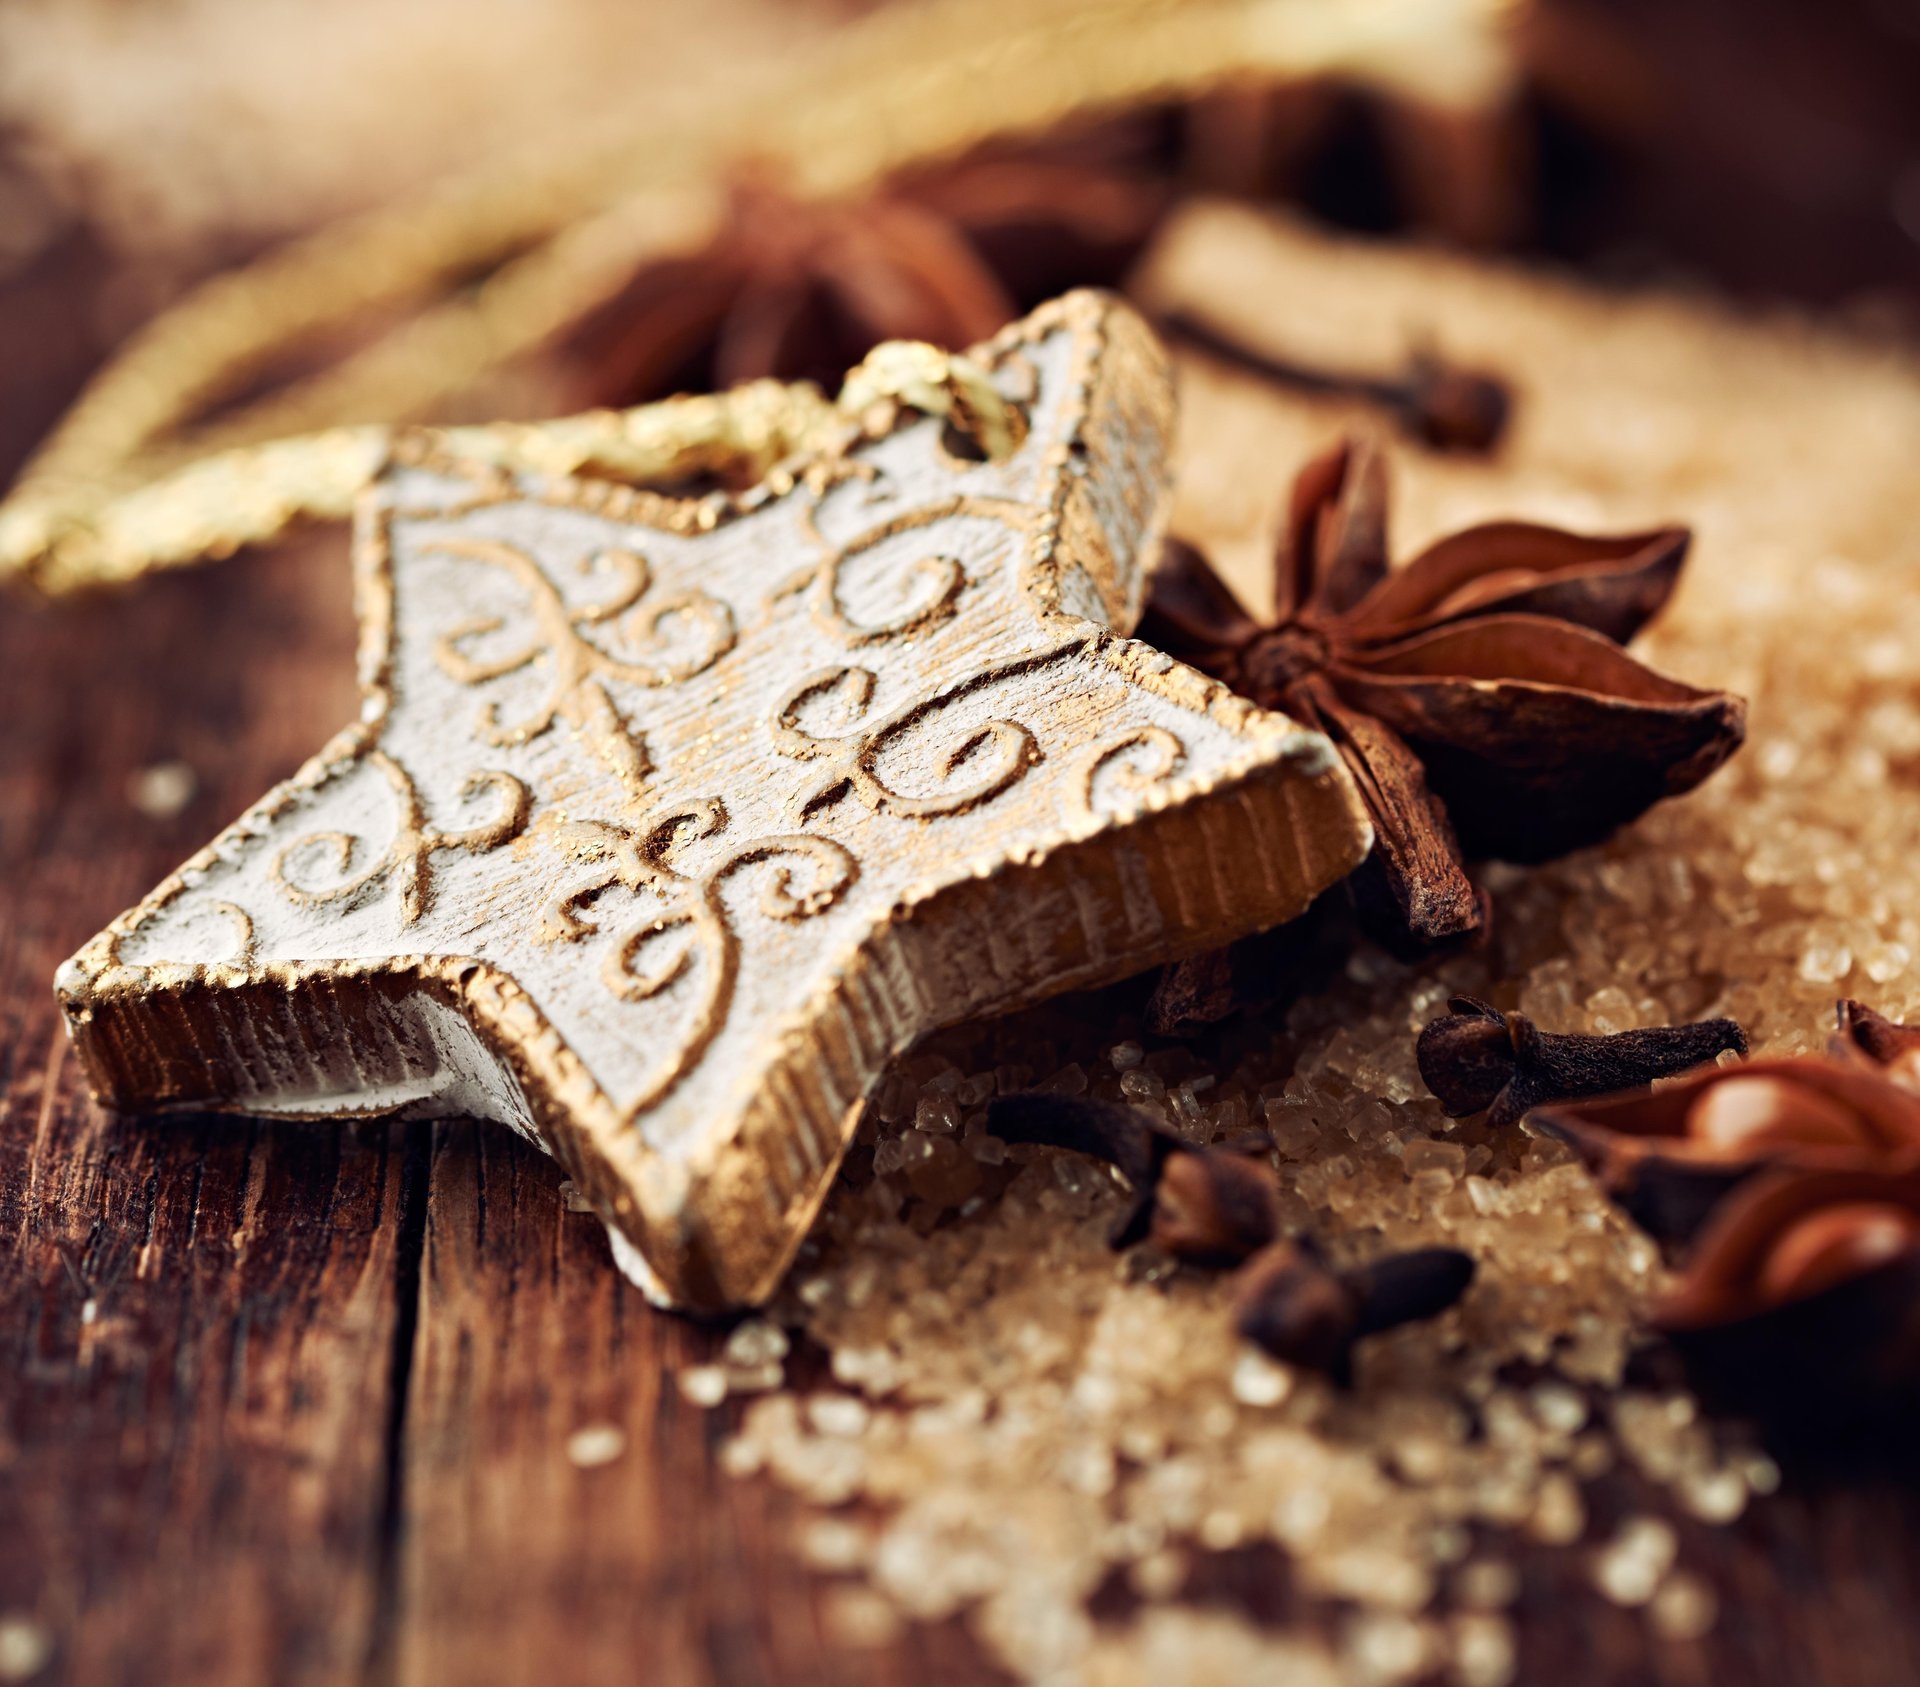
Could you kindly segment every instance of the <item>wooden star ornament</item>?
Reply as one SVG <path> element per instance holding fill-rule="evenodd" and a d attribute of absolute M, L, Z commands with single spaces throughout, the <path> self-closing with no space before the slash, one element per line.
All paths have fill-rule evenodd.
<path fill-rule="evenodd" d="M 1166 505 L 1170 384 L 1152 334 L 1120 303 L 1080 293 L 1055 302 L 970 354 L 1026 416 L 1025 439 L 999 461 L 976 460 L 935 417 L 905 412 L 739 497 L 678 501 L 593 479 L 533 477 L 417 453 L 391 463 L 362 505 L 356 538 L 362 717 L 63 967 L 56 986 L 97 1096 L 120 1109 L 213 1108 L 308 1119 L 469 1114 L 505 1121 L 554 1155 L 608 1226 L 620 1264 L 662 1303 L 710 1310 L 764 1299 L 800 1241 L 885 1064 L 928 1029 L 1130 973 L 1287 919 L 1362 858 L 1370 837 L 1353 789 L 1325 741 L 1120 634 L 1137 620 Z"/>

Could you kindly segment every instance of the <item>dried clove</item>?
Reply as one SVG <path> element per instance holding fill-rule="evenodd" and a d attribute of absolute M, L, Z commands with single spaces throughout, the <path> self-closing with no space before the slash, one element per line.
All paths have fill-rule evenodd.
<path fill-rule="evenodd" d="M 986 1129 L 1008 1143 L 1046 1146 L 1086 1155 L 1112 1165 L 1133 1189 L 1134 1201 L 1113 1230 L 1109 1243 L 1118 1250 L 1144 1238 L 1152 1218 L 1158 1181 L 1166 1157 L 1181 1145 L 1179 1139 L 1150 1123 L 1140 1112 L 1122 1103 L 1046 1092 L 1027 1092 L 997 1097 L 988 1104 Z"/>
<path fill-rule="evenodd" d="M 1151 1124 L 1139 1111 L 1122 1103 L 1036 1090 L 1002 1096 L 988 1102 L 986 1128 L 1004 1141 L 1054 1147 L 1111 1163 L 1135 1187 L 1150 1185 L 1156 1178 L 1160 1161 L 1177 1140 Z"/>
<path fill-rule="evenodd" d="M 1554 1102 L 1646 1089 L 1655 1079 L 1671 1077 L 1708 1063 L 1727 1051 L 1745 1056 L 1749 1042 L 1737 1022 L 1723 1018 L 1669 1027 L 1650 1027 L 1603 1035 L 1543 1033 L 1524 1013 L 1504 1013 L 1484 1001 L 1462 995 L 1449 999 L 1450 1012 L 1426 1025 L 1416 1042 L 1416 1058 L 1422 1077 L 1451 1118 L 1487 1111 L 1489 1125 L 1501 1130 L 1518 1123 L 1531 1109 Z"/>
<path fill-rule="evenodd" d="M 1228 1016 L 1238 1004 L 1233 949 L 1229 946 L 1206 951 L 1166 965 L 1160 973 L 1146 1007 L 1146 1027 L 1158 1036 L 1178 1035 L 1194 1027 L 1217 1023 Z"/>
<path fill-rule="evenodd" d="M 1455 1249 L 1435 1248 L 1387 1255 L 1359 1267 L 1335 1271 L 1310 1237 L 1281 1240 L 1278 1186 L 1270 1166 L 1256 1154 L 1264 1141 L 1231 1147 L 1187 1144 L 1120 1103 L 1040 1092 L 1001 1097 L 989 1104 L 987 1128 L 1005 1141 L 1041 1144 L 1090 1155 L 1118 1168 L 1133 1187 L 1135 1199 L 1109 1238 L 1116 1250 L 1144 1238 L 1187 1264 L 1238 1268 L 1233 1295 L 1239 1333 L 1278 1359 L 1324 1371 L 1344 1386 L 1351 1382 L 1353 1345 L 1366 1336 L 1442 1312 L 1461 1297 L 1474 1275 L 1473 1260 Z"/>
<path fill-rule="evenodd" d="M 1236 1266 L 1274 1241 L 1279 1229 L 1277 1187 L 1270 1168 L 1250 1157 L 1221 1148 L 1174 1148 L 1162 1161 L 1148 1239 L 1170 1255 L 1196 1265 Z"/>
<path fill-rule="evenodd" d="M 1489 453 L 1501 442 L 1511 415 L 1514 400 L 1508 383 L 1496 375 L 1451 364 L 1430 349 L 1417 350 L 1403 374 L 1384 377 L 1315 367 L 1253 348 L 1218 326 L 1181 310 L 1163 316 L 1160 325 L 1168 336 L 1261 377 L 1302 392 L 1357 398 L 1386 410 L 1406 434 L 1437 450 L 1471 453 Z"/>
<path fill-rule="evenodd" d="M 1317 899 L 1306 912 L 1285 925 L 1167 965 L 1160 971 L 1145 1007 L 1146 1028 L 1158 1037 L 1191 1037 L 1248 1006 L 1281 1004 L 1322 989 L 1343 971 L 1351 959 L 1356 933 L 1347 898 L 1337 889 Z"/>
<path fill-rule="evenodd" d="M 1271 1171 L 1244 1152 L 1193 1145 L 1150 1123 L 1139 1111 L 1120 1103 L 1040 1091 L 998 1097 L 988 1105 L 987 1130 L 1008 1142 L 1050 1146 L 1102 1160 L 1116 1168 L 1132 1188 L 1134 1199 L 1109 1239 L 1117 1250 L 1147 1238 L 1172 1256 L 1197 1264 L 1233 1266 L 1273 1240 L 1278 1228 L 1277 1190 Z"/>
<path fill-rule="evenodd" d="M 1311 1239 L 1276 1242 L 1249 1262 L 1237 1279 L 1235 1302 L 1236 1327 L 1241 1335 L 1277 1359 L 1324 1372 L 1343 1387 L 1351 1384 L 1354 1347 L 1363 1337 L 1440 1314 L 1459 1300 L 1474 1278 L 1472 1256 L 1450 1248 L 1429 1248 L 1388 1255 L 1347 1271 L 1333 1268 Z"/>

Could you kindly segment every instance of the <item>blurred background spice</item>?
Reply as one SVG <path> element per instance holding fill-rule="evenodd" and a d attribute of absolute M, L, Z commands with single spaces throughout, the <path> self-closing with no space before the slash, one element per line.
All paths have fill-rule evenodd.
<path fill-rule="evenodd" d="M 1912 329 L 1920 286 L 1920 0 L 1688 0 L 1532 0 L 1437 64 L 1386 67 L 1378 79 L 1235 90 L 900 176 L 864 207 L 782 205 L 779 166 L 741 183 L 737 226 L 704 257 L 636 275 L 611 306 L 568 336 L 540 394 L 548 408 L 635 400 L 760 373 L 829 377 L 889 332 L 963 340 L 1070 281 L 1116 279 L 1172 191 L 1211 190 L 1300 206 L 1337 227 L 1564 260 L 1616 283 L 1710 284 L 1752 299 L 1820 303 L 1882 330 Z M 0 418 L 0 473 L 17 464 L 105 350 L 194 281 L 335 217 L 509 158 L 577 152 L 631 122 L 639 66 L 650 118 L 695 112 L 716 86 L 769 87 L 865 10 L 843 4 L 665 0 L 634 8 L 599 0 L 344 0 L 329 6 L 238 0 L 17 0 L 0 14 L 0 332 L 9 402 Z"/>

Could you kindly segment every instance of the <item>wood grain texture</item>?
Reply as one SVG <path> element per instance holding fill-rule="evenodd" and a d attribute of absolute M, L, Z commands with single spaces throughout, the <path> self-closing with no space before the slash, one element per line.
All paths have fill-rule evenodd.
<path fill-rule="evenodd" d="M 384 1127 L 327 1133 L 263 1132 L 249 1122 L 194 1120 L 131 1130 L 82 1101 L 45 983 L 47 961 L 89 911 L 180 851 L 179 829 L 235 803 L 237 783 L 284 770 L 304 748 L 305 712 L 330 692 L 344 592 L 307 558 L 291 557 L 259 582 L 281 605 L 255 622 L 258 599 L 215 582 L 54 617 L 7 608 L 0 640 L 11 722 L 0 772 L 0 843 L 8 895 L 0 935 L 0 1045 L 7 1116 L 0 1161 L 0 1216 L 10 1256 L 0 1290 L 5 1353 L 0 1438 L 0 1602 L 32 1615 L 56 1637 L 58 1676 L 84 1682 L 241 1677 L 267 1657 L 286 1681 L 336 1680 L 364 1660 L 377 1600 L 384 1434 L 392 1395 L 396 1256 L 407 1245 L 405 1139 Z M 200 798 L 172 822 L 144 818 L 124 794 L 134 769 L 185 754 L 209 774 Z M 263 664 L 176 663 L 180 650 L 232 648 L 251 638 Z M 92 652 L 147 680 L 123 685 L 88 674 Z M 266 694 L 274 668 L 290 681 L 285 694 Z"/>
<path fill-rule="evenodd" d="M 394 1641 L 400 1682 L 536 1680 L 564 1644 L 567 1680 L 584 1682 L 793 1683 L 966 1682 L 984 1679 L 976 1653 L 956 1627 L 917 1633 L 897 1652 L 849 1655 L 830 1646 L 821 1622 L 822 1581 L 799 1565 L 790 1547 L 796 1507 L 776 1489 L 728 1478 L 716 1455 L 737 1412 L 712 1415 L 682 1401 L 669 1373 L 711 1355 L 713 1330 L 658 1314 L 611 1269 L 605 1239 L 590 1215 L 569 1212 L 556 1192 L 556 1171 L 526 1145 L 489 1126 L 437 1125 L 408 1408 L 399 1449 L 403 1479 L 398 1585 L 404 1618 Z M 625 1436 L 625 1452 L 602 1466 L 575 1468 L 565 1450 L 574 1432 L 610 1425 Z"/>

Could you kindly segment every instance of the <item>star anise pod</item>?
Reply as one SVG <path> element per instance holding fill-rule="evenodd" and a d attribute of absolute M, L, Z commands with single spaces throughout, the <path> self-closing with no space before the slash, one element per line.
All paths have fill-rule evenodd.
<path fill-rule="evenodd" d="M 1806 1057 L 1756 1061 L 1706 1070 L 1643 1096 L 1543 1107 L 1532 1113 L 1532 1123 L 1573 1146 L 1628 1215 L 1663 1242 L 1689 1243 L 1728 1193 L 1760 1172 L 1773 1170 L 1885 1172 L 1920 1166 L 1920 1098 L 1863 1062 Z"/>
<path fill-rule="evenodd" d="M 1654 1321 L 1679 1347 L 1702 1394 L 1795 1431 L 1856 1421 L 1910 1426 L 1920 1407 L 1920 1166 L 1910 1161 L 1906 1170 L 1781 1169 L 1764 1172 L 1744 1183 L 1715 1208 L 1688 1251 L 1680 1286 L 1656 1308 Z"/>
<path fill-rule="evenodd" d="M 1836 1058 L 1781 1059 L 1707 1072 L 1641 1098 L 1541 1110 L 1534 1121 L 1576 1146 L 1630 1216 L 1678 1252 L 1679 1285 L 1655 1307 L 1654 1320 L 1679 1346 L 1704 1391 L 1789 1426 L 1920 1410 L 1920 1098 L 1855 1053 Z"/>
<path fill-rule="evenodd" d="M 759 376 L 813 380 L 829 388 L 882 339 L 915 339 L 957 350 L 987 337 L 1030 305 L 1071 285 L 1115 282 L 1154 228 L 1167 199 L 1161 180 L 1123 150 L 1110 146 L 969 159 L 899 176 L 863 198 L 825 201 L 797 199 L 764 182 L 739 183 L 725 227 L 705 251 L 644 265 L 617 297 L 577 331 L 562 354 L 580 373 L 569 397 L 585 403 L 629 404 L 680 390 L 716 390 Z"/>
<path fill-rule="evenodd" d="M 1422 946 L 1473 936 L 1485 919 L 1463 858 L 1539 861 L 1599 840 L 1662 798 L 1690 790 L 1719 766 L 1744 739 L 1745 703 L 1726 693 L 1696 689 L 1653 672 L 1621 648 L 1667 601 L 1683 563 L 1690 535 L 1679 527 L 1615 537 L 1585 537 L 1517 520 L 1480 525 L 1438 542 L 1400 570 L 1388 568 L 1385 467 L 1372 445 L 1350 440 L 1308 464 L 1297 478 L 1275 566 L 1272 618 L 1256 621 L 1195 550 L 1174 547 L 1158 578 L 1140 635 L 1261 703 L 1327 733 L 1355 776 L 1376 830 L 1376 850 L 1355 885 L 1361 907 L 1389 910 L 1389 934 Z"/>

